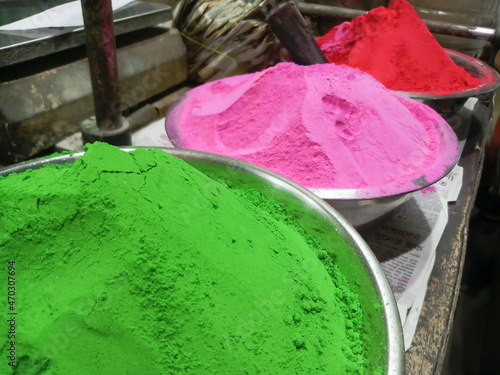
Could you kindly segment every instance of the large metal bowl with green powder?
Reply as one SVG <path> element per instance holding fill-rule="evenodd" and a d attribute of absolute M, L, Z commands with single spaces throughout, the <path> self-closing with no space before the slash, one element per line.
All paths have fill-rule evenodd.
<path fill-rule="evenodd" d="M 195 151 L 176 149 L 163 149 L 169 154 L 184 160 L 193 167 L 216 181 L 223 180 L 230 186 L 239 189 L 255 189 L 268 199 L 276 201 L 280 205 L 291 215 L 307 234 L 313 236 L 326 251 L 330 253 L 349 283 L 349 287 L 358 295 L 363 313 L 363 332 L 366 333 L 364 340 L 366 351 L 364 374 L 388 374 L 395 375 L 404 373 L 404 350 L 401 326 L 397 306 L 390 287 L 377 259 L 362 238 L 342 216 L 324 201 L 306 189 L 274 173 L 247 163 L 222 156 Z M 30 169 L 37 169 L 48 163 L 59 165 L 72 163 L 85 153 L 57 155 L 12 166 L 0 171 L 0 176 L 6 176 L 12 173 L 21 173 Z M 125 148 L 125 152 L 137 149 Z"/>

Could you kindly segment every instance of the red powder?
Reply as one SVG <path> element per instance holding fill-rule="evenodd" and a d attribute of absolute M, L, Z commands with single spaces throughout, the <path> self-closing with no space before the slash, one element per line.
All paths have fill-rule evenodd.
<path fill-rule="evenodd" d="M 360 69 L 370 74 L 385 85 L 389 89 L 408 92 L 421 92 L 445 95 L 479 86 L 480 80 L 472 76 L 461 67 L 457 66 L 435 39 L 413 8 L 406 0 L 392 0 L 389 8 L 383 7 L 378 7 L 363 15 L 356 18 L 350 22 L 346 22 L 333 28 L 325 35 L 316 40 L 329 61 L 338 64 L 343 64 Z"/>

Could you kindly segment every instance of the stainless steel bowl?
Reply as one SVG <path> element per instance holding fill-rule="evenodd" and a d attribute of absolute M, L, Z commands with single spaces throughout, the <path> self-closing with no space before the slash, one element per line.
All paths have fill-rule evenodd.
<path fill-rule="evenodd" d="M 168 153 L 184 160 L 195 168 L 216 180 L 223 178 L 232 186 L 240 188 L 254 188 L 270 199 L 275 200 L 291 213 L 306 232 L 314 236 L 326 250 L 335 256 L 338 265 L 350 283 L 352 290 L 358 293 L 365 317 L 364 331 L 372 333 L 372 341 L 367 341 L 367 374 L 378 367 L 386 369 L 385 374 L 395 375 L 404 373 L 404 349 L 401 326 L 397 306 L 390 287 L 377 259 L 362 238 L 344 218 L 316 195 L 283 177 L 245 162 L 217 155 L 195 151 L 176 149 L 163 149 Z M 11 173 L 19 173 L 29 169 L 36 169 L 48 163 L 57 164 L 73 163 L 82 153 L 51 157 L 12 166 L 0 171 L 0 176 L 5 176 Z M 339 232 L 353 250 L 342 254 L 335 245 L 339 241 L 337 236 L 332 235 L 334 231 Z M 126 147 L 125 151 L 130 151 L 135 149 Z M 375 307 L 380 300 L 380 308 Z"/>
<path fill-rule="evenodd" d="M 454 114 L 461 108 L 468 98 L 473 97 L 479 97 L 489 93 L 497 89 L 500 84 L 500 77 L 496 70 L 484 62 L 472 57 L 449 49 L 445 49 L 446 52 L 457 65 L 463 68 L 474 77 L 479 78 L 480 83 L 477 87 L 452 93 L 448 95 L 444 95 L 413 92 L 404 92 L 398 91 L 402 94 L 429 106 L 446 119 Z"/>

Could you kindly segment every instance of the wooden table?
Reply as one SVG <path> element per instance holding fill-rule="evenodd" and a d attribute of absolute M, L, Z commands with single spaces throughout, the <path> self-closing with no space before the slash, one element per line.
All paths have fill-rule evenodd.
<path fill-rule="evenodd" d="M 459 292 L 466 250 L 468 227 L 469 221 L 478 189 L 484 162 L 485 152 L 489 139 L 492 127 L 493 100 L 491 95 L 480 99 L 466 120 L 470 121 L 470 127 L 461 156 L 459 163 L 464 169 L 463 185 L 457 203 L 449 203 L 449 221 L 438 246 L 436 252 L 436 261 L 428 285 L 425 299 L 411 348 L 406 353 L 406 373 L 410 375 L 425 374 L 441 374 L 447 351 L 448 343 L 452 329 Z"/>

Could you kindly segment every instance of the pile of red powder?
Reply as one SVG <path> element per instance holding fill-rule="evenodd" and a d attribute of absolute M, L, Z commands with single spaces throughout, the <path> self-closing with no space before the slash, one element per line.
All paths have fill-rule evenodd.
<path fill-rule="evenodd" d="M 357 68 L 368 73 L 384 84 L 388 89 L 407 92 L 420 92 L 444 95 L 477 87 L 480 83 L 479 79 L 470 75 L 466 70 L 454 63 L 430 32 L 425 24 L 407 0 L 392 0 L 389 7 L 378 7 L 355 19 L 332 28 L 327 34 L 317 39 L 319 45 L 329 62 L 346 65 Z"/>

